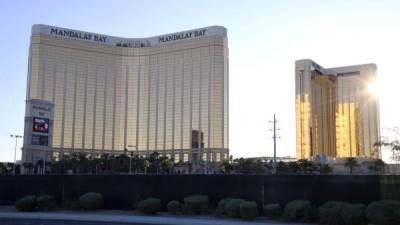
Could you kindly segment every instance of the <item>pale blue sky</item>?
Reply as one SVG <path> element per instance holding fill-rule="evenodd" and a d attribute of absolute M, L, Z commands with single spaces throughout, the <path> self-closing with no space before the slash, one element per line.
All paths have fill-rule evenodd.
<path fill-rule="evenodd" d="M 400 108 L 397 103 L 399 95 L 397 89 L 400 80 L 398 70 L 400 46 L 400 4 L 396 1 L 231 1 L 176 1 L 172 0 L 164 1 L 71 1 L 14 1 L 1 0 L 0 7 L 0 95 L 2 127 L 0 131 L 0 161 L 13 161 L 14 140 L 9 137 L 10 133 L 23 134 L 24 107 L 29 39 L 32 24 L 46 24 L 122 37 L 144 37 L 214 25 L 222 25 L 228 29 L 230 57 L 230 148 L 234 157 L 245 156 L 272 155 L 272 149 L 268 120 L 277 112 L 282 139 L 278 140 L 278 155 L 295 155 L 294 92 L 294 60 L 301 58 L 311 58 L 325 67 L 330 67 L 375 62 L 378 66 L 378 73 L 381 85 L 385 87 L 381 93 L 381 128 L 400 126 Z M 383 134 L 391 135 L 384 129 Z"/>

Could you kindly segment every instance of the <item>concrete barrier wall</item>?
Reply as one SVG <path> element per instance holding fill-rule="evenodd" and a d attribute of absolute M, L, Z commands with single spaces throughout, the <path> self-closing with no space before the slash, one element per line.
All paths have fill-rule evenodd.
<path fill-rule="evenodd" d="M 5 175 L 0 177 L 0 205 L 13 204 L 15 200 L 26 195 L 53 194 L 58 202 L 74 199 L 86 192 L 99 192 L 103 194 L 106 208 L 130 208 L 135 202 L 148 197 L 159 197 L 165 204 L 171 200 L 183 200 L 183 198 L 192 194 L 204 194 L 209 196 L 212 205 L 216 205 L 219 200 L 226 197 L 234 197 L 257 201 L 259 204 L 268 203 L 279 203 L 283 205 L 292 200 L 299 199 L 306 199 L 317 205 L 330 200 L 335 200 L 358 203 L 367 203 L 385 198 L 400 198 L 400 176 L 353 176 L 331 175 L 327 176 L 309 175 L 280 175 L 276 176 L 266 175 L 45 175 L 13 176 Z"/>

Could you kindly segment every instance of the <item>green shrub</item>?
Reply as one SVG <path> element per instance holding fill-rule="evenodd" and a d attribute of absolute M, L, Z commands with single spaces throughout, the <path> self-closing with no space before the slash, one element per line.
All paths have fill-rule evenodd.
<path fill-rule="evenodd" d="M 145 214 L 157 214 L 161 209 L 161 200 L 157 198 L 149 198 L 143 200 L 138 203 L 137 208 L 138 211 Z"/>
<path fill-rule="evenodd" d="M 225 206 L 224 210 L 227 216 L 235 218 L 240 217 L 240 205 L 242 201 L 245 201 L 242 199 L 230 199 L 225 205 Z"/>
<path fill-rule="evenodd" d="M 84 194 L 79 197 L 79 203 L 80 207 L 84 210 L 94 210 L 101 209 L 102 207 L 103 202 L 103 198 L 101 194 L 100 193 L 96 193 L 90 192 Z"/>
<path fill-rule="evenodd" d="M 281 208 L 279 204 L 267 204 L 263 206 L 263 211 L 265 216 L 268 217 L 275 218 L 280 216 L 281 214 Z"/>
<path fill-rule="evenodd" d="M 347 204 L 347 203 L 335 201 L 328 201 L 319 207 L 318 210 L 319 222 L 322 224 L 337 225 L 341 225 L 344 223 L 342 218 L 341 217 L 341 213 L 344 208 Z"/>
<path fill-rule="evenodd" d="M 381 225 L 399 225 L 400 223 L 400 202 L 391 200 L 383 200 L 379 201 L 373 202 L 369 204 L 366 210 L 366 215 L 368 219 L 372 224 Z"/>
<path fill-rule="evenodd" d="M 242 201 L 240 204 L 240 215 L 242 219 L 247 220 L 255 220 L 258 215 L 258 212 L 257 203 L 253 201 Z"/>
<path fill-rule="evenodd" d="M 37 211 L 51 211 L 55 210 L 56 206 L 55 201 L 53 196 L 49 195 L 42 195 L 38 197 L 37 196 L 36 203 L 36 207 Z"/>
<path fill-rule="evenodd" d="M 225 212 L 226 204 L 231 200 L 233 199 L 231 198 L 223 198 L 225 199 L 221 199 L 218 203 L 217 212 L 221 214 L 221 215 L 225 215 L 224 214 L 226 215 L 226 211 Z"/>
<path fill-rule="evenodd" d="M 309 201 L 303 200 L 295 200 L 290 202 L 285 206 L 284 211 L 284 217 L 289 220 L 292 221 L 299 221 L 303 222 L 304 221 L 308 221 L 312 220 L 313 216 L 313 210 Z"/>
<path fill-rule="evenodd" d="M 182 211 L 182 207 L 179 201 L 173 200 L 169 202 L 168 201 L 167 207 L 168 211 L 175 214 L 180 212 Z"/>
<path fill-rule="evenodd" d="M 201 214 L 207 213 L 208 209 L 209 201 L 208 197 L 203 195 L 194 195 L 184 198 L 184 205 L 186 212 L 190 213 Z"/>
<path fill-rule="evenodd" d="M 15 206 L 18 211 L 35 211 L 36 205 L 36 197 L 34 196 L 26 196 L 20 199 L 15 202 Z"/>
<path fill-rule="evenodd" d="M 343 220 L 345 225 L 366 225 L 368 224 L 367 221 L 365 214 L 366 206 L 362 204 L 348 204 L 342 209 L 341 214 L 341 216 Z"/>

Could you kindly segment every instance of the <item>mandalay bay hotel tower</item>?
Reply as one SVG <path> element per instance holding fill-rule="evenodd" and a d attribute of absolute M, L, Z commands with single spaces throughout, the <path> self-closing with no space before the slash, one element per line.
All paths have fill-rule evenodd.
<path fill-rule="evenodd" d="M 218 161 L 228 158 L 229 153 L 228 118 L 228 78 L 229 74 L 227 32 L 226 27 L 214 26 L 146 38 L 122 38 L 44 25 L 33 25 L 29 53 L 24 140 L 22 160 L 32 162 L 42 159 L 46 161 L 76 152 L 81 152 L 93 157 L 98 157 L 104 154 L 117 155 L 125 152 L 145 157 L 154 152 L 178 161 L 191 161 L 195 160 Z"/>
<path fill-rule="evenodd" d="M 380 158 L 380 149 L 374 145 L 379 141 L 380 134 L 379 113 L 378 99 L 372 92 L 369 87 L 376 80 L 376 64 L 366 64 L 333 68 L 324 68 L 311 60 L 297 60 L 295 67 L 296 99 L 296 115 L 297 159 L 316 159 L 319 157 L 330 159 L 350 157 L 369 158 Z"/>

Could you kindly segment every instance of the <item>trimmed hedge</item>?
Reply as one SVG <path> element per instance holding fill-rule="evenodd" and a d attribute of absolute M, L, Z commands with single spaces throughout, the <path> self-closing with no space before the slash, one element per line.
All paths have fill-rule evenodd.
<path fill-rule="evenodd" d="M 36 197 L 34 196 L 26 196 L 20 199 L 15 202 L 15 206 L 18 211 L 35 211 L 36 207 Z"/>
<path fill-rule="evenodd" d="M 184 203 L 185 211 L 188 213 L 200 214 L 204 214 L 208 212 L 209 200 L 207 196 L 203 195 L 194 195 L 184 198 Z"/>
<path fill-rule="evenodd" d="M 233 199 L 231 198 L 223 198 L 225 199 L 221 199 L 218 203 L 217 209 L 218 213 L 220 213 L 226 215 L 226 210 L 225 212 L 226 204 L 231 200 Z"/>
<path fill-rule="evenodd" d="M 236 218 L 240 217 L 240 204 L 245 200 L 241 199 L 230 199 L 230 200 L 226 202 L 225 206 L 224 211 L 225 212 L 227 216 L 231 217 Z"/>
<path fill-rule="evenodd" d="M 345 225 L 367 225 L 368 223 L 365 214 L 366 206 L 362 204 L 348 204 L 342 209 L 341 214 L 341 218 L 342 218 Z"/>
<path fill-rule="evenodd" d="M 335 201 L 328 201 L 319 207 L 318 210 L 319 222 L 322 224 L 336 225 L 340 225 L 344 224 L 344 222 L 341 216 L 341 213 L 344 208 L 348 203 L 341 202 Z"/>
<path fill-rule="evenodd" d="M 309 201 L 303 200 L 296 200 L 292 201 L 287 204 L 286 205 L 284 209 L 284 218 L 291 221 L 298 221 L 303 222 L 312 220 L 313 216 L 313 210 Z"/>
<path fill-rule="evenodd" d="M 168 211 L 174 214 L 176 214 L 182 211 L 182 207 L 179 201 L 173 200 L 169 202 L 168 201 L 167 207 Z"/>
<path fill-rule="evenodd" d="M 281 213 L 281 208 L 279 204 L 267 204 L 263 206 L 263 208 L 264 216 L 272 218 L 275 218 L 281 216 L 282 212 Z"/>
<path fill-rule="evenodd" d="M 157 198 L 149 198 L 143 200 L 138 203 L 137 208 L 138 211 L 145 214 L 157 214 L 161 209 L 161 200 Z"/>
<path fill-rule="evenodd" d="M 83 210 L 94 210 L 101 209 L 102 207 L 103 202 L 103 198 L 101 194 L 99 193 L 89 192 L 80 196 L 78 201 L 80 206 Z"/>
<path fill-rule="evenodd" d="M 383 200 L 379 201 L 373 202 L 369 204 L 366 210 L 366 215 L 368 219 L 372 224 L 379 225 L 399 225 L 400 223 L 400 203 L 399 201 L 387 200 Z"/>
<path fill-rule="evenodd" d="M 242 219 L 247 220 L 255 220 L 258 215 L 258 212 L 257 203 L 253 201 L 242 201 L 240 204 L 240 215 Z"/>
<path fill-rule="evenodd" d="M 36 198 L 36 207 L 37 211 L 51 211 L 55 210 L 56 206 L 55 201 L 53 196 L 49 195 L 43 195 Z"/>

